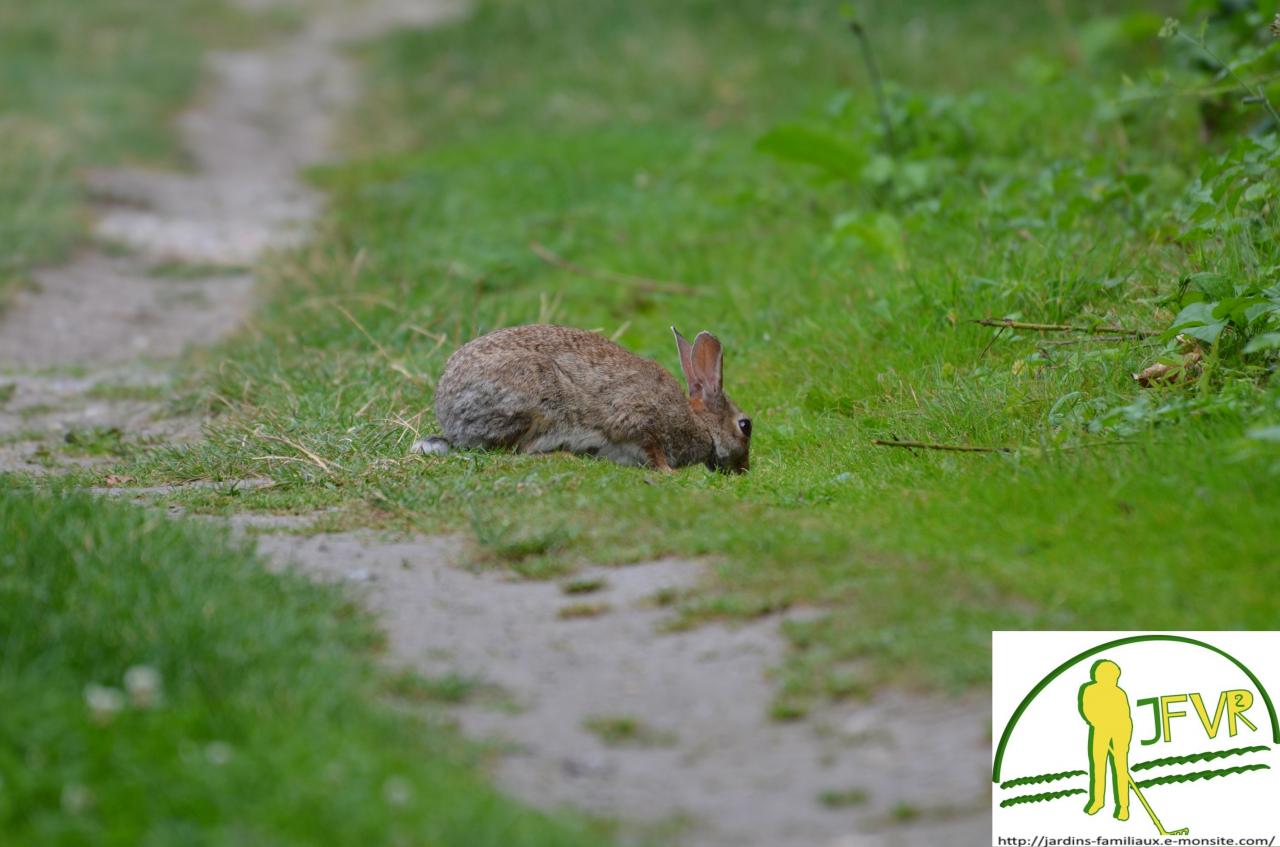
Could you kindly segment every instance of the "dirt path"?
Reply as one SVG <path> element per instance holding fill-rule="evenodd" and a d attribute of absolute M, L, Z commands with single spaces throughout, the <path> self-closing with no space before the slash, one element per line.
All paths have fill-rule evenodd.
<path fill-rule="evenodd" d="M 570 598 L 556 584 L 516 581 L 499 572 L 468 572 L 458 540 L 434 538 L 389 540 L 361 533 L 311 537 L 272 534 L 257 541 L 277 567 L 294 567 L 317 578 L 345 582 L 385 620 L 392 659 L 431 677 L 454 674 L 492 684 L 502 695 L 456 706 L 460 726 L 472 737 L 501 742 L 493 774 L 502 787 L 540 807 L 570 806 L 625 821 L 623 831 L 686 847 L 860 847 L 987 843 L 988 701 L 982 697 L 944 702 L 893 691 L 792 724 L 769 721 L 770 672 L 784 656 L 779 616 L 735 628 L 714 625 L 674 634 L 661 628 L 669 613 L 652 600 L 663 589 L 693 585 L 705 576 L 700 562 L 663 561 L 583 573 L 604 582 L 598 592 Z M 111 170 L 90 174 L 98 242 L 66 266 L 42 270 L 0 322 L 0 399 L 14 386 L 0 408 L 0 469 L 49 471 L 94 457 L 67 453 L 67 438 L 198 439 L 199 419 L 166 417 L 162 399 L 175 359 L 187 349 L 214 344 L 248 319 L 253 304 L 251 267 L 268 251 L 299 244 L 322 205 L 297 173 L 329 157 L 334 121 L 359 95 L 343 45 L 399 25 L 431 23 L 448 10 L 433 0 L 315 0 L 304 28 L 262 49 L 211 55 L 206 91 L 178 122 L 192 167 L 186 172 Z M 565 608 L 584 603 L 608 606 L 595 616 L 566 617 Z M 243 515 L 234 522 L 289 530 L 291 523 Z M 281 0 L 241 0 L 263 8 Z"/>
<path fill-rule="evenodd" d="M 18 293 L 0 322 L 0 469 L 37 472 L 84 460 L 83 451 L 67 450 L 67 438 L 174 441 L 199 436 L 199 421 L 167 418 L 160 398 L 171 379 L 172 361 L 189 348 L 209 346 L 245 322 L 252 308 L 252 265 L 268 251 L 298 245 L 321 209 L 321 197 L 300 180 L 300 170 L 331 158 L 335 119 L 351 106 L 359 90 L 345 46 L 399 26 L 430 24 L 455 8 L 440 0 L 239 0 L 250 9 L 284 5 L 306 11 L 305 22 L 295 33 L 257 50 L 215 52 L 207 59 L 207 83 L 196 104 L 177 119 L 188 170 L 108 169 L 85 175 L 93 203 L 95 242 L 66 265 L 36 271 L 34 289 Z"/>
<path fill-rule="evenodd" d="M 662 631 L 669 614 L 653 601 L 660 591 L 694 585 L 704 576 L 702 563 L 673 560 L 585 570 L 575 578 L 604 581 L 598 593 L 566 596 L 558 584 L 519 581 L 499 571 L 472 572 L 448 563 L 462 560 L 461 542 L 449 539 L 379 540 L 356 533 L 298 539 L 272 535 L 258 541 L 273 559 L 330 580 L 350 583 L 385 620 L 392 659 L 431 677 L 457 674 L 497 686 L 504 697 L 456 707 L 466 734 L 504 744 L 495 775 L 505 789 L 539 806 L 580 808 L 636 824 L 639 832 L 661 835 L 657 843 L 698 847 L 860 847 L 949 844 L 971 847 L 988 843 L 989 701 L 982 697 L 946 701 L 889 691 L 870 702 L 826 711 L 805 722 L 779 723 L 766 716 L 774 688 L 767 673 L 782 660 L 781 617 L 737 627 L 711 625 L 680 632 Z M 563 612 L 585 602 L 609 607 L 596 617 L 564 617 Z M 608 744 L 590 722 L 603 720 L 616 738 Z"/>

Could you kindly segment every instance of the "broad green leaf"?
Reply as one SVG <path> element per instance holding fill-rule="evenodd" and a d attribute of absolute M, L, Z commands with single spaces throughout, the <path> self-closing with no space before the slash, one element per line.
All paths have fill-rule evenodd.
<path fill-rule="evenodd" d="M 1188 278 L 1191 288 L 1205 294 L 1208 299 L 1217 300 L 1230 296 L 1234 293 L 1233 288 L 1228 279 L 1222 274 L 1214 272 L 1199 272 L 1191 274 Z"/>
<path fill-rule="evenodd" d="M 1244 353 L 1251 353 L 1263 351 L 1280 349 L 1280 332 L 1269 332 L 1254 337 L 1247 344 L 1244 349 Z"/>
<path fill-rule="evenodd" d="M 1215 343 L 1228 322 L 1214 317 L 1214 310 L 1218 303 L 1198 302 L 1185 307 L 1174 320 L 1167 334 L 1181 333 L 1211 343 Z"/>
<path fill-rule="evenodd" d="M 1267 182 L 1258 182 L 1249 186 L 1243 195 L 1243 199 L 1247 202 L 1252 202 L 1268 198 L 1273 194 L 1273 188 L 1271 184 Z"/>
<path fill-rule="evenodd" d="M 778 126 L 768 132 L 757 141 L 756 148 L 760 151 L 780 159 L 807 164 L 818 168 L 834 176 L 849 180 L 858 180 L 867 158 L 866 152 L 846 139 L 823 129 L 802 125 L 795 124 Z"/>
<path fill-rule="evenodd" d="M 1271 306 L 1266 300 L 1260 297 L 1240 296 L 1242 297 L 1229 297 L 1217 303 L 1213 310 L 1213 319 L 1226 320 L 1241 326 L 1247 325 L 1250 321 L 1248 310 L 1255 306 Z"/>
<path fill-rule="evenodd" d="M 901 266 L 906 261 L 906 253 L 901 224 L 895 216 L 884 212 L 870 214 L 854 211 L 838 215 L 833 224 L 835 235 L 854 239 L 871 253 L 887 255 L 897 265 Z"/>
<path fill-rule="evenodd" d="M 1260 302 L 1256 302 L 1246 308 L 1244 314 L 1245 324 L 1250 325 L 1262 318 L 1264 318 L 1280 311 L 1280 304 L 1270 300 L 1263 300 Z"/>
<path fill-rule="evenodd" d="M 1247 436 L 1254 439 L 1268 441 L 1280 442 L 1280 425 L 1273 426 L 1254 428 L 1247 431 Z"/>

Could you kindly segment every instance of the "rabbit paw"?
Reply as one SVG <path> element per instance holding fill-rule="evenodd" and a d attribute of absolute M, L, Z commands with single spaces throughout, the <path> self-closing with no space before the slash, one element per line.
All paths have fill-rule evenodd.
<path fill-rule="evenodd" d="M 645 452 L 652 468 L 662 473 L 672 473 L 673 469 L 668 462 L 664 452 L 660 446 L 655 444 L 645 447 Z"/>
<path fill-rule="evenodd" d="M 431 437 L 421 438 L 414 442 L 410 449 L 410 454 L 437 455 L 444 455 L 450 452 L 451 446 L 449 442 L 443 438 L 436 436 L 429 436 Z"/>

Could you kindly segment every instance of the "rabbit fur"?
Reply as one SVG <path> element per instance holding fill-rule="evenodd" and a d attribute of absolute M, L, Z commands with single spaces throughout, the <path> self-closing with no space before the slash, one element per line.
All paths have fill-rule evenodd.
<path fill-rule="evenodd" d="M 599 334 L 565 326 L 531 325 L 500 329 L 470 341 L 451 355 L 437 386 L 434 409 L 444 435 L 419 440 L 412 448 L 417 453 L 446 453 L 452 448 L 506 448 L 526 453 L 564 451 L 601 457 L 615 462 L 665 470 L 700 463 L 717 470 L 740 472 L 748 470 L 751 422 L 722 391 L 723 353 L 718 339 L 702 331 L 691 344 L 673 327 L 688 392 L 660 364 L 634 355 Z"/>

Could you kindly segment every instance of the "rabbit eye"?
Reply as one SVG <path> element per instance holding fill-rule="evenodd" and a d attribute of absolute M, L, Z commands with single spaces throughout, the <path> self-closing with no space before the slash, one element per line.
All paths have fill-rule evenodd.
<path fill-rule="evenodd" d="M 752 421 L 748 418 L 743 418 L 738 421 L 739 427 L 745 437 L 750 438 L 752 430 Z"/>

